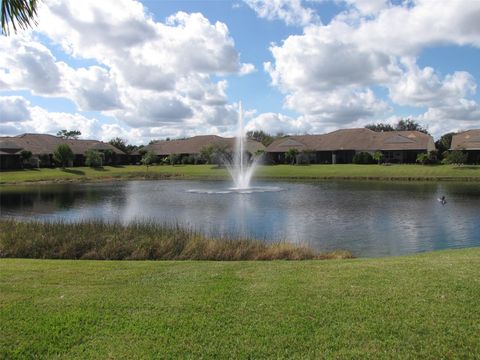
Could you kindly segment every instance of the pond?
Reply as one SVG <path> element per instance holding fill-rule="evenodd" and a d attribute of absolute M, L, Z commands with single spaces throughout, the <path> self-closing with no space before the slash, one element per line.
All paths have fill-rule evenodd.
<path fill-rule="evenodd" d="M 138 181 L 86 184 L 34 185 L 0 188 L 0 216 L 28 219 L 76 221 L 92 219 L 125 223 L 146 219 L 164 223 L 179 224 L 212 235 L 248 236 L 267 241 L 286 241 L 309 245 L 321 251 L 330 251 L 340 249 L 350 250 L 355 256 L 368 257 L 405 254 L 439 249 L 480 246 L 480 185 L 476 183 L 422 183 L 327 181 L 323 182 L 256 182 L 254 186 L 277 186 L 281 191 L 253 193 L 207 193 L 231 186 L 228 182 L 178 181 Z M 437 200 L 444 194 L 448 202 L 444 206 Z M 193 189 L 203 189 L 207 192 L 189 192 Z"/>

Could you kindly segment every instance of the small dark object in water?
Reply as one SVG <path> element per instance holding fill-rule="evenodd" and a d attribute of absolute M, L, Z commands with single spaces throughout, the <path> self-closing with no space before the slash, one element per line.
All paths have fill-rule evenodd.
<path fill-rule="evenodd" d="M 447 202 L 445 196 L 440 197 L 442 198 L 436 199 L 440 202 L 441 202 L 442 205 L 445 205 Z"/>

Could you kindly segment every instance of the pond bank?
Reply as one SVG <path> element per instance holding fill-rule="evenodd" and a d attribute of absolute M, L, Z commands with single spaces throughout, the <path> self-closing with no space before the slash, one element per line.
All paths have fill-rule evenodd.
<path fill-rule="evenodd" d="M 461 166 L 439 165 L 435 166 L 415 165 L 393 165 L 389 166 L 344 164 L 346 165 L 320 165 L 298 166 L 287 165 L 261 166 L 257 169 L 256 179 L 269 180 L 294 180 L 298 181 L 307 180 L 344 180 L 379 181 L 480 181 L 480 166 Z M 98 169 L 84 167 L 64 169 L 38 169 L 4 172 L 0 172 L 0 184 L 10 185 L 34 182 L 45 183 L 86 182 L 133 180 L 142 179 L 152 180 L 163 179 L 206 180 L 210 181 L 229 179 L 228 172 L 224 168 L 208 165 L 151 166 L 147 170 L 144 166 L 136 165 L 127 165 L 125 166 L 108 166 Z"/>
<path fill-rule="evenodd" d="M 154 357 L 175 358 L 411 358 L 433 359 L 448 358 L 475 358 L 480 352 L 478 333 L 480 306 L 478 299 L 480 272 L 480 248 L 437 252 L 390 258 L 291 262 L 284 261 L 262 262 L 150 261 L 93 261 L 0 259 L 1 319 L 0 358 L 150 358 Z"/>

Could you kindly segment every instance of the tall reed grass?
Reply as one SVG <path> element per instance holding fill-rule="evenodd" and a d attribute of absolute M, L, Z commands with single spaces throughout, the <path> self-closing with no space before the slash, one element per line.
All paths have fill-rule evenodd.
<path fill-rule="evenodd" d="M 280 259 L 291 260 L 352 258 L 350 252 L 342 251 L 327 253 L 320 253 L 310 248 L 281 242 L 277 243 L 267 243 L 251 239 L 238 239 L 227 237 L 211 239 L 197 232 L 174 225 L 159 224 L 151 222 L 139 222 L 126 225 L 93 221 L 75 223 L 59 222 L 21 221 L 3 218 L 0 222 L 0 258 L 7 258 L 84 259 L 121 260 L 125 259 L 134 260 L 273 260 Z"/>

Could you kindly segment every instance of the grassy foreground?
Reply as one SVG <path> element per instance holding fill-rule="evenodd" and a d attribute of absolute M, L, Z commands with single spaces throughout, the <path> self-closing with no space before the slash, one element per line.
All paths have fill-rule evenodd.
<path fill-rule="evenodd" d="M 320 165 L 298 166 L 285 165 L 267 166 L 260 166 L 256 174 L 256 178 L 267 179 L 340 179 L 405 180 L 459 180 L 480 181 L 480 166 L 461 166 L 441 165 L 435 166 L 413 165 L 393 165 L 389 166 L 344 164 L 345 165 Z M 184 179 L 228 179 L 228 173 L 225 169 L 210 165 L 151 166 L 147 172 L 146 167 L 138 165 L 130 165 L 114 167 L 109 166 L 99 169 L 83 167 L 64 169 L 40 169 L 0 172 L 0 184 L 10 184 L 37 181 L 53 182 L 58 181 L 88 181 L 122 179 L 140 179 L 144 178 L 155 179 L 175 178 Z"/>
<path fill-rule="evenodd" d="M 413 359 L 475 359 L 480 353 L 480 249 L 445 251 L 394 258 L 291 262 L 284 261 L 262 262 L 89 261 L 0 259 L 0 358 L 63 358 L 67 359 L 113 358 L 118 359 L 153 358 L 263 358 L 316 359 L 320 358 L 363 359 L 390 358 Z"/>
<path fill-rule="evenodd" d="M 352 258 L 348 251 L 339 251 L 328 253 L 320 253 L 310 248 L 281 242 L 277 243 L 265 243 L 257 240 L 232 238 L 226 237 L 215 239 L 208 238 L 197 232 L 176 226 L 144 222 L 125 225 L 92 221 L 75 223 L 53 222 L 18 221 L 11 219 L 1 219 L 0 224 L 0 257 L 15 258 L 64 259 L 126 260 L 277 260 L 331 259 Z"/>

